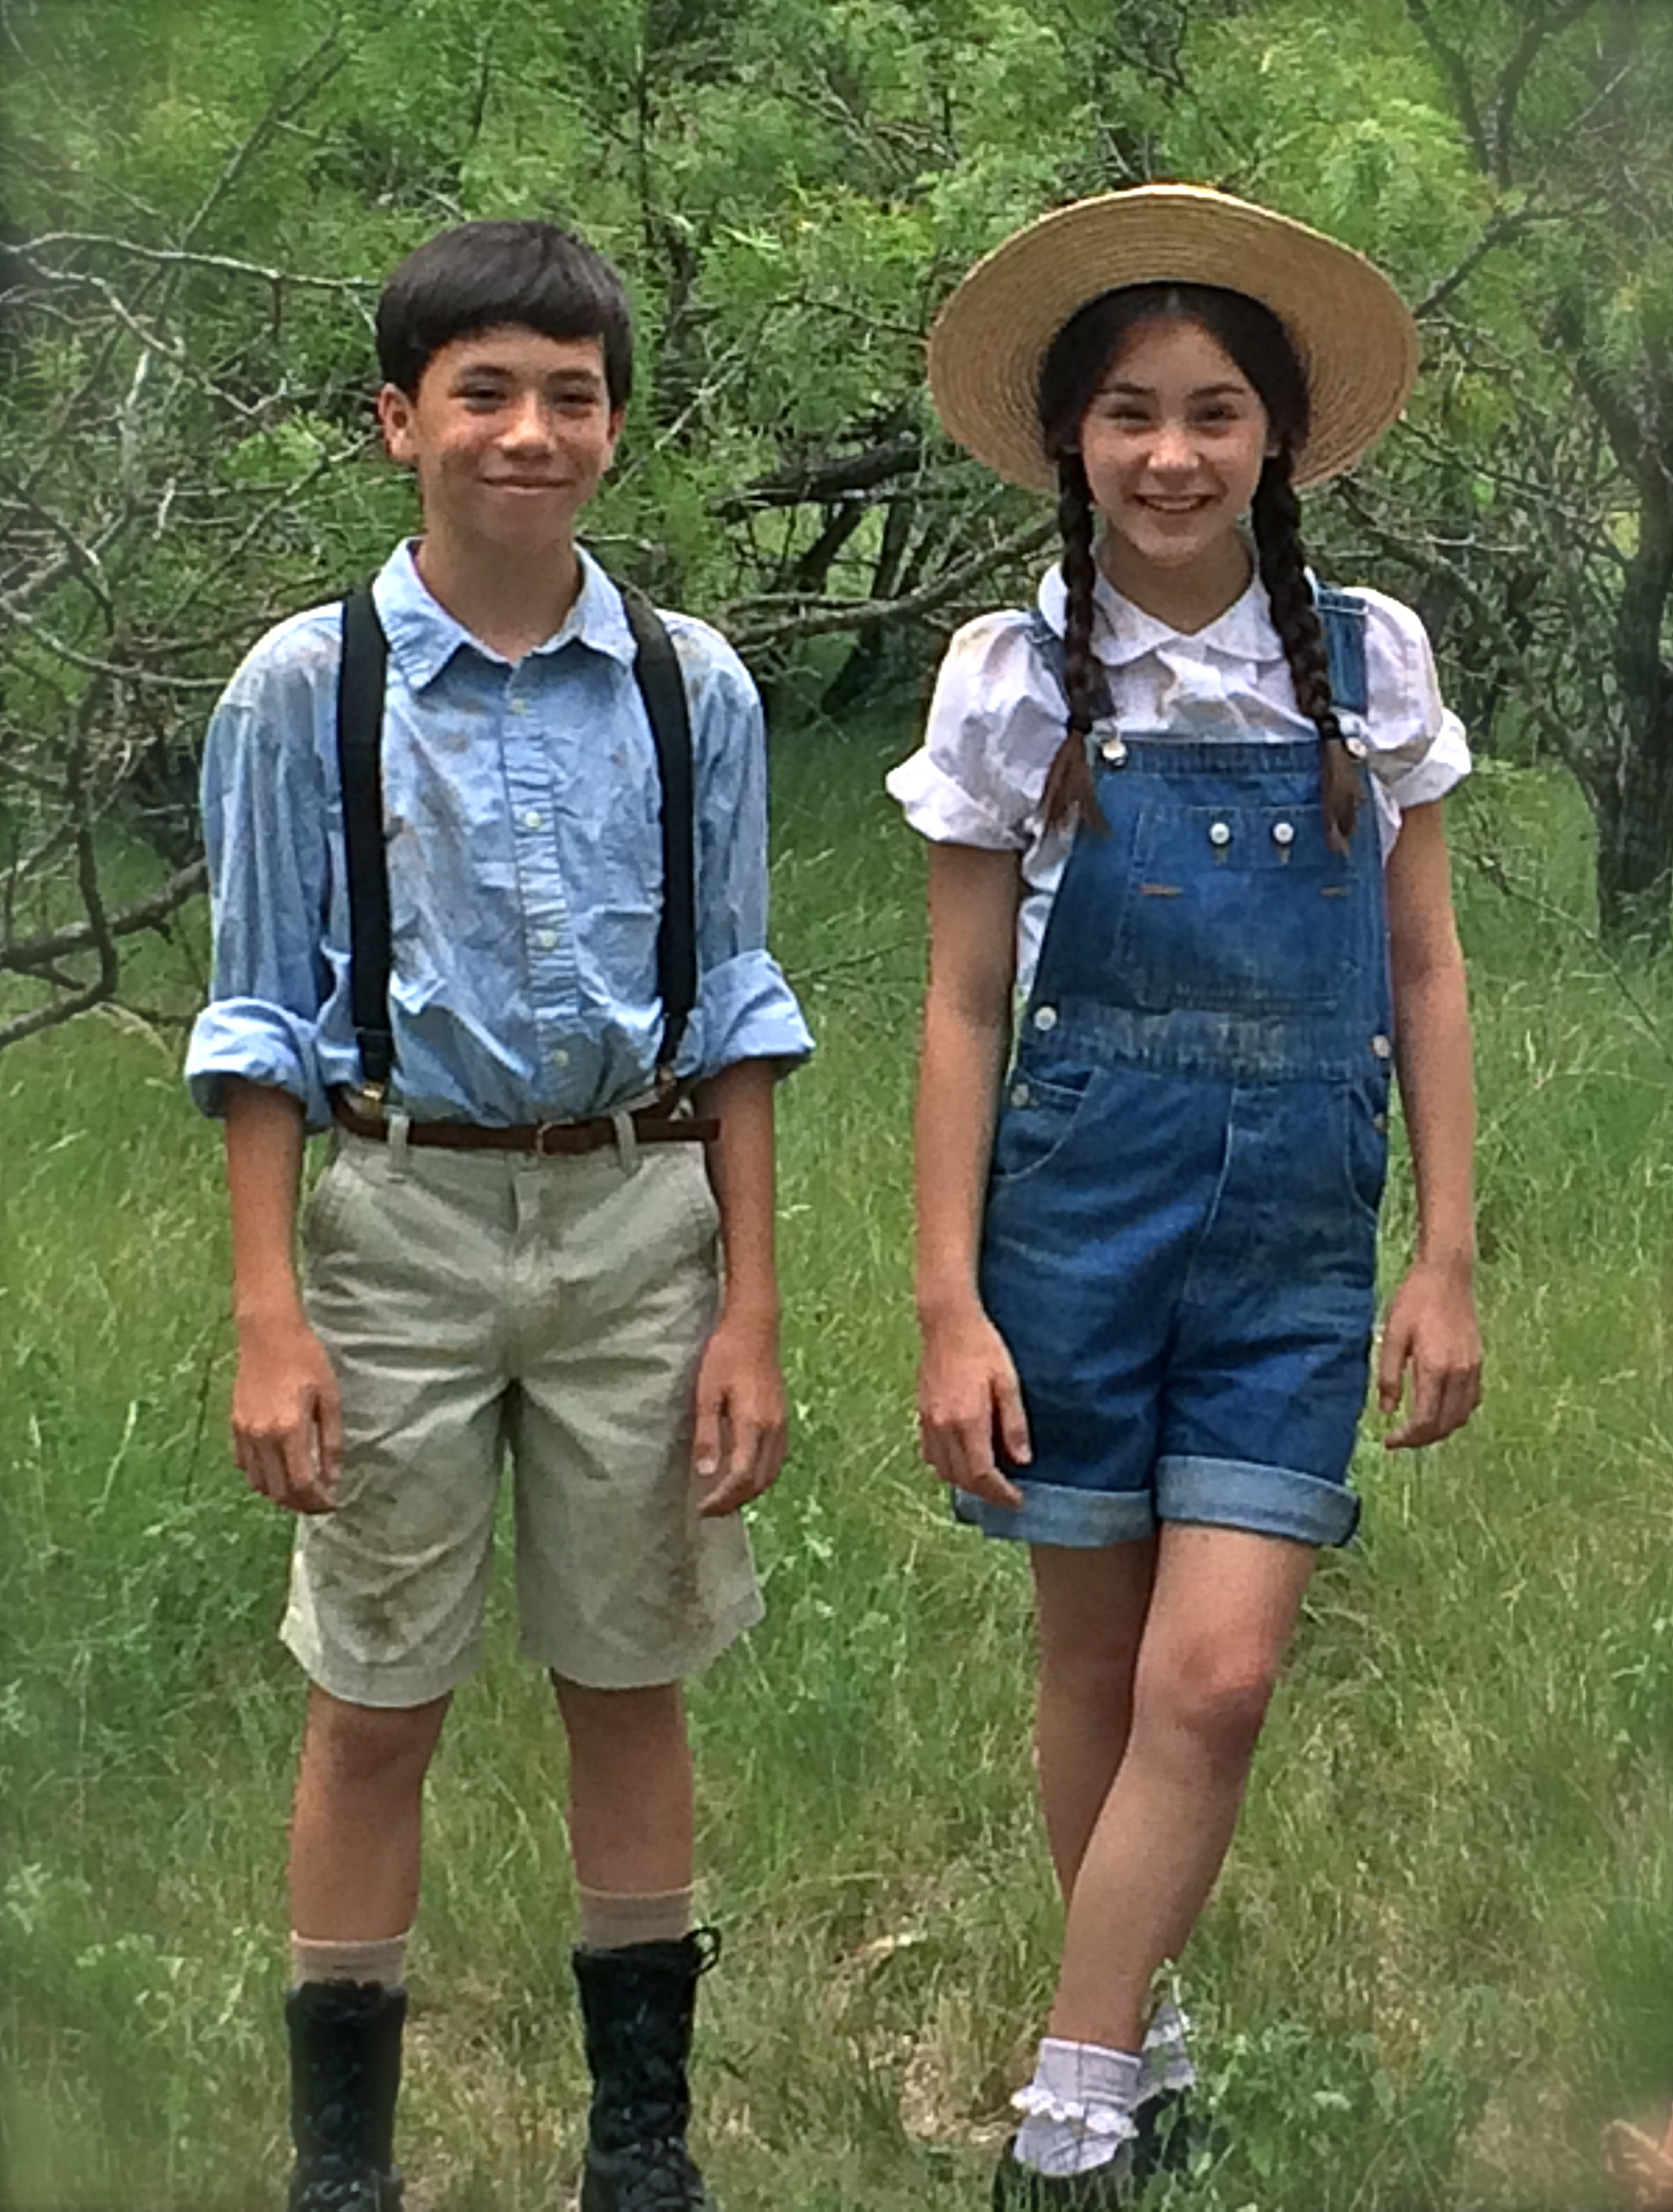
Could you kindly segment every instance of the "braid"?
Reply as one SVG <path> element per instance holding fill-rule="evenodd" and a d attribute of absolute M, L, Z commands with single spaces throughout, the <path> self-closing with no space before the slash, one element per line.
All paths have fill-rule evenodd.
<path fill-rule="evenodd" d="M 1061 563 L 1066 588 L 1064 675 L 1068 705 L 1067 733 L 1051 765 L 1041 799 L 1046 829 L 1061 828 L 1076 811 L 1083 821 L 1102 832 L 1107 826 L 1097 799 L 1085 744 L 1092 725 L 1097 669 L 1092 648 L 1095 566 L 1092 551 L 1092 499 L 1079 451 L 1070 451 L 1057 460 L 1060 493 L 1057 512 L 1063 545 Z"/>
<path fill-rule="evenodd" d="M 1288 447 L 1266 460 L 1250 509 L 1261 577 L 1270 600 L 1274 625 L 1286 655 L 1298 706 L 1319 730 L 1321 741 L 1321 786 L 1327 834 L 1334 850 L 1347 852 L 1364 793 L 1332 704 L 1324 632 L 1305 571 L 1298 500 L 1291 482 L 1291 458 Z"/>

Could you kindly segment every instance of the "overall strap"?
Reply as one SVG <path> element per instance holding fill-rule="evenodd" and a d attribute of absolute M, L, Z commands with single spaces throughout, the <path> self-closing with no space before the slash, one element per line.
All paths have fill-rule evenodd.
<path fill-rule="evenodd" d="M 1027 634 L 1031 644 L 1045 661 L 1067 699 L 1066 656 L 1064 640 L 1036 606 L 1029 615 Z M 1110 717 L 1113 712 L 1107 676 L 1100 668 L 1093 686 L 1092 706 L 1095 718 L 1102 720 Z"/>
<path fill-rule="evenodd" d="M 663 1009 L 663 1029 L 659 1054 L 659 1080 L 668 1084 L 698 991 L 694 770 L 688 699 L 676 650 L 666 627 L 651 603 L 635 590 L 619 586 L 636 643 L 635 675 L 656 745 L 661 785 L 662 901 L 658 938 L 659 990 Z"/>
<path fill-rule="evenodd" d="M 389 902 L 382 793 L 381 758 L 387 643 L 369 586 L 362 585 L 343 599 L 343 646 L 337 692 L 337 742 L 346 861 L 350 936 L 350 1001 L 364 1086 L 381 1097 L 393 1071 L 394 1043 L 388 1009 L 388 988 L 391 964 Z"/>
<path fill-rule="evenodd" d="M 1350 713 L 1364 715 L 1369 705 L 1366 642 L 1367 606 L 1363 597 L 1319 584 L 1313 593 L 1325 637 L 1329 683 L 1333 704 Z"/>

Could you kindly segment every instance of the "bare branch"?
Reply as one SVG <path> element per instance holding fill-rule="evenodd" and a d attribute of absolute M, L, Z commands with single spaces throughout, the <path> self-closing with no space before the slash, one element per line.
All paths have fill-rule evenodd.
<path fill-rule="evenodd" d="M 122 683 L 192 693 L 217 693 L 224 688 L 224 679 L 166 674 L 130 663 L 117 663 L 80 651 L 59 638 L 11 602 L 6 602 L 3 612 L 48 654 L 70 667 Z"/>
<path fill-rule="evenodd" d="M 59 231 L 41 234 L 10 249 L 14 255 L 27 261 L 49 249 L 64 247 L 89 247 L 111 251 L 128 260 L 146 263 L 172 269 L 194 268 L 254 278 L 268 286 L 316 289 L 361 299 L 375 295 L 379 287 L 374 280 L 352 277 L 331 276 L 266 265 L 217 253 L 154 246 L 108 233 L 82 231 Z"/>
<path fill-rule="evenodd" d="M 105 933 L 111 941 L 157 928 L 207 888 L 207 866 L 201 859 L 172 873 L 155 892 L 105 917 Z M 0 947 L 0 972 L 35 973 L 67 958 L 99 948 L 99 937 L 89 925 L 75 925 Z"/>
<path fill-rule="evenodd" d="M 1057 538 L 1055 519 L 1032 522 L 996 545 L 990 547 L 913 593 L 896 599 L 810 602 L 802 612 L 754 629 L 740 627 L 732 633 L 735 645 L 744 654 L 872 623 L 900 621 L 932 612 L 980 582 L 1002 564 L 1038 551 Z"/>
<path fill-rule="evenodd" d="M 1450 86 L 1459 119 L 1467 138 L 1479 170 L 1485 175 L 1492 173 L 1492 155 L 1466 57 L 1445 43 L 1427 0 L 1406 0 L 1408 14 Z"/>
<path fill-rule="evenodd" d="M 1509 189 L 1512 182 L 1512 154 L 1516 108 L 1529 74 L 1545 44 L 1591 10 L 1595 0 L 1571 0 L 1549 14 L 1543 4 L 1534 6 L 1521 40 L 1505 68 L 1495 104 L 1494 137 L 1494 170 L 1501 189 Z"/>

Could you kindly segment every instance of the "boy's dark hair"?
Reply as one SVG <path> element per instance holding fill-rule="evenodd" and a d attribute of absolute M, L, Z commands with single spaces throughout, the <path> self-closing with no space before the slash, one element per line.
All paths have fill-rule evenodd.
<path fill-rule="evenodd" d="M 1080 424 L 1111 364 L 1139 325 L 1157 319 L 1194 323 L 1218 343 L 1251 385 L 1263 404 L 1276 449 L 1263 464 L 1250 510 L 1258 564 L 1299 705 L 1319 731 L 1326 829 L 1341 850 L 1351 836 L 1362 790 L 1332 705 L 1324 634 L 1307 577 L 1291 468 L 1308 433 L 1310 410 L 1305 371 L 1277 315 L 1249 295 L 1217 286 L 1182 284 L 1152 284 L 1113 289 L 1086 303 L 1059 330 L 1041 367 L 1037 401 L 1043 441 L 1058 471 L 1066 595 L 1065 679 L 1069 704 L 1068 734 L 1052 765 L 1042 802 L 1048 827 L 1060 826 L 1077 807 L 1084 821 L 1103 822 L 1083 741 L 1092 727 L 1096 668 L 1092 650 L 1093 570 L 1092 496 L 1079 448 Z"/>
<path fill-rule="evenodd" d="M 607 392 L 612 409 L 623 408 L 631 392 L 633 337 L 630 306 L 620 277 L 609 261 L 580 238 L 548 222 L 530 220 L 475 220 L 444 231 L 417 248 L 395 268 L 383 288 L 376 314 L 376 343 L 384 380 L 412 398 L 429 360 L 451 342 L 496 326 L 523 325 L 555 339 L 597 338 L 601 342 Z"/>

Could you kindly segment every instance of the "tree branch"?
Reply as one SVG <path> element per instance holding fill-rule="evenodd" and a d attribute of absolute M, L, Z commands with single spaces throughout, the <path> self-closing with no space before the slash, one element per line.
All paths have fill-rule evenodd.
<path fill-rule="evenodd" d="M 157 928 L 207 888 L 207 865 L 201 859 L 174 872 L 153 894 L 104 917 L 105 936 L 111 941 Z M 0 946 L 0 972 L 35 973 L 69 957 L 99 948 L 100 937 L 90 924 L 77 925 Z"/>
<path fill-rule="evenodd" d="M 1053 519 L 1033 522 L 911 594 L 895 599 L 812 602 L 801 612 L 777 622 L 728 631 L 739 652 L 746 655 L 789 641 L 797 641 L 869 624 L 902 620 L 934 611 L 989 576 L 998 566 L 1041 549 L 1057 538 L 1057 522 Z"/>
<path fill-rule="evenodd" d="M 1460 121 L 1466 132 L 1479 168 L 1484 175 L 1492 174 L 1493 161 L 1466 60 L 1444 41 L 1427 0 L 1407 0 L 1407 12 L 1449 84 Z"/>

